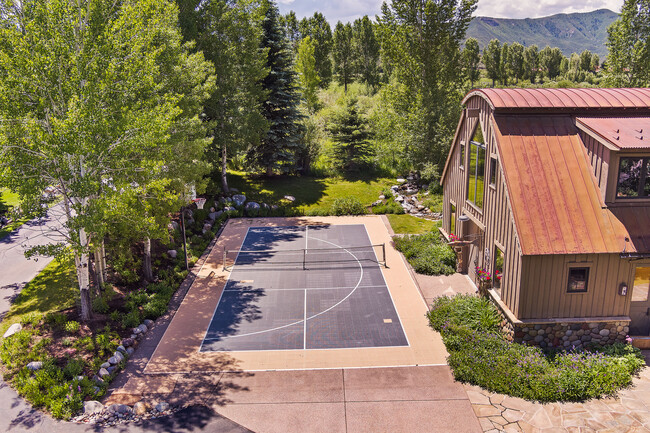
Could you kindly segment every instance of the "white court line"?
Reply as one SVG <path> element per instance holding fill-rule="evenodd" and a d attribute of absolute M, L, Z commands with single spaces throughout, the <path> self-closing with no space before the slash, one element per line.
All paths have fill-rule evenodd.
<path fill-rule="evenodd" d="M 263 288 L 255 289 L 233 289 L 223 290 L 226 292 L 242 292 L 262 290 L 266 292 L 271 291 L 298 291 L 325 290 L 351 290 L 356 287 L 322 287 L 323 288 L 294 288 L 272 289 Z M 365 286 L 358 286 L 357 289 L 370 288 L 381 288 L 386 286 L 384 285 L 367 285 Z"/>
<path fill-rule="evenodd" d="M 304 291 L 304 305 L 303 328 L 303 349 L 306 350 L 307 330 L 307 288 Z M 304 255 L 305 253 L 304 259 L 306 259 L 306 255 L 308 250 L 308 230 L 309 226 L 307 224 L 305 227 L 305 250 Z"/>
<path fill-rule="evenodd" d="M 364 275 L 364 270 L 362 264 L 356 256 L 343 247 L 323 239 L 313 238 L 313 239 L 330 244 L 335 247 L 345 249 L 357 262 L 361 271 L 359 280 L 354 289 L 337 303 L 330 307 L 318 313 L 303 320 L 301 320 L 274 328 L 243 334 L 219 337 L 210 339 L 204 339 L 204 341 L 222 340 L 243 337 L 270 332 L 296 325 L 306 321 L 317 317 L 330 311 L 338 306 L 348 299 L 357 289 L 359 287 Z"/>

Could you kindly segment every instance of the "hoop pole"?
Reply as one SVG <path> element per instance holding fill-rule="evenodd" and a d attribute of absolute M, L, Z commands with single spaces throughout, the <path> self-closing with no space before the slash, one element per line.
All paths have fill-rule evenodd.
<path fill-rule="evenodd" d="M 223 255 L 223 271 L 224 271 L 228 270 L 226 268 L 227 250 L 228 249 L 224 248 Z"/>
<path fill-rule="evenodd" d="M 388 268 L 387 267 L 386 252 L 385 247 L 385 243 L 382 243 L 382 251 L 383 261 L 384 267 Z"/>
<path fill-rule="evenodd" d="M 305 249 L 303 249 L 303 270 L 306 270 L 306 254 L 307 250 Z"/>

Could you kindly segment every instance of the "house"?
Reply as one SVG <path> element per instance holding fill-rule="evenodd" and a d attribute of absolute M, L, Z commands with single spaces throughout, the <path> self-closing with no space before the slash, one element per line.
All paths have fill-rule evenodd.
<path fill-rule="evenodd" d="M 463 101 L 463 110 L 441 180 L 444 190 L 443 235 L 456 235 L 464 271 L 478 283 L 477 271 L 488 271 L 493 278 L 488 294 L 500 308 L 512 339 L 542 346 L 579 346 L 590 341 L 605 343 L 624 340 L 629 335 L 649 336 L 650 332 L 649 278 L 650 274 L 650 89 L 480 89 L 469 92 Z"/>

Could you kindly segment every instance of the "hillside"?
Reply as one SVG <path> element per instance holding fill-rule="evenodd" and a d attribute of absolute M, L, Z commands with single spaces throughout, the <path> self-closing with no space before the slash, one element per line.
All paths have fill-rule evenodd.
<path fill-rule="evenodd" d="M 536 44 L 540 49 L 547 45 L 560 48 L 565 56 L 569 56 L 573 51 L 579 53 L 586 49 L 598 54 L 603 60 L 607 53 L 606 41 L 607 37 L 607 28 L 619 15 L 607 9 L 601 9 L 586 13 L 559 14 L 535 19 L 513 19 L 482 17 L 476 17 L 471 21 L 466 36 L 476 38 L 482 50 L 492 38 L 509 43 L 518 42 L 526 46 Z"/>

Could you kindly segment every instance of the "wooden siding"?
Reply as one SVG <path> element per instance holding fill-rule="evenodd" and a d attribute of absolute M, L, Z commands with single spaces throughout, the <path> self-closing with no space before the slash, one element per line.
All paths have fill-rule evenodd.
<path fill-rule="evenodd" d="M 443 227 L 448 233 L 450 226 L 451 201 L 456 204 L 456 216 L 467 214 L 471 219 L 465 228 L 465 234 L 477 231 L 480 226 L 484 227 L 483 236 L 476 240 L 470 247 L 469 257 L 479 257 L 478 265 L 485 267 L 492 273 L 494 272 L 494 250 L 497 242 L 504 248 L 504 266 L 501 287 L 502 300 L 516 315 L 519 309 L 519 291 L 522 265 L 521 254 L 514 225 L 514 221 L 508 201 L 507 190 L 495 141 L 490 106 L 484 98 L 476 97 L 467 101 L 467 110 L 478 111 L 478 117 L 463 116 L 451 153 L 444 179 L 443 188 L 444 198 Z M 473 135 L 475 127 L 480 120 L 486 147 L 485 182 L 483 209 L 478 209 L 467 201 L 467 165 L 468 145 Z M 491 157 L 497 157 L 497 173 L 495 185 L 489 186 Z M 464 169 L 459 168 L 460 141 L 465 143 L 465 156 Z M 473 259 L 468 265 L 468 275 L 476 282 Z M 487 247 L 490 251 L 490 259 L 485 261 L 484 252 Z M 461 227 L 457 222 L 455 235 L 461 235 Z"/>
<path fill-rule="evenodd" d="M 525 272 L 521 282 L 522 298 L 517 316 L 520 320 L 533 319 L 596 317 L 627 316 L 632 292 L 625 296 L 618 295 L 619 283 L 626 282 L 630 288 L 634 277 L 634 270 L 630 261 L 621 259 L 618 254 L 590 254 L 588 255 L 565 255 L 523 256 L 522 263 Z M 590 267 L 587 293 L 567 293 L 568 267 L 582 265 Z"/>
<path fill-rule="evenodd" d="M 583 131 L 579 131 L 580 137 L 585 145 L 594 176 L 595 176 L 603 201 L 606 201 L 606 192 L 607 192 L 611 153 L 610 149 L 588 134 Z"/>

